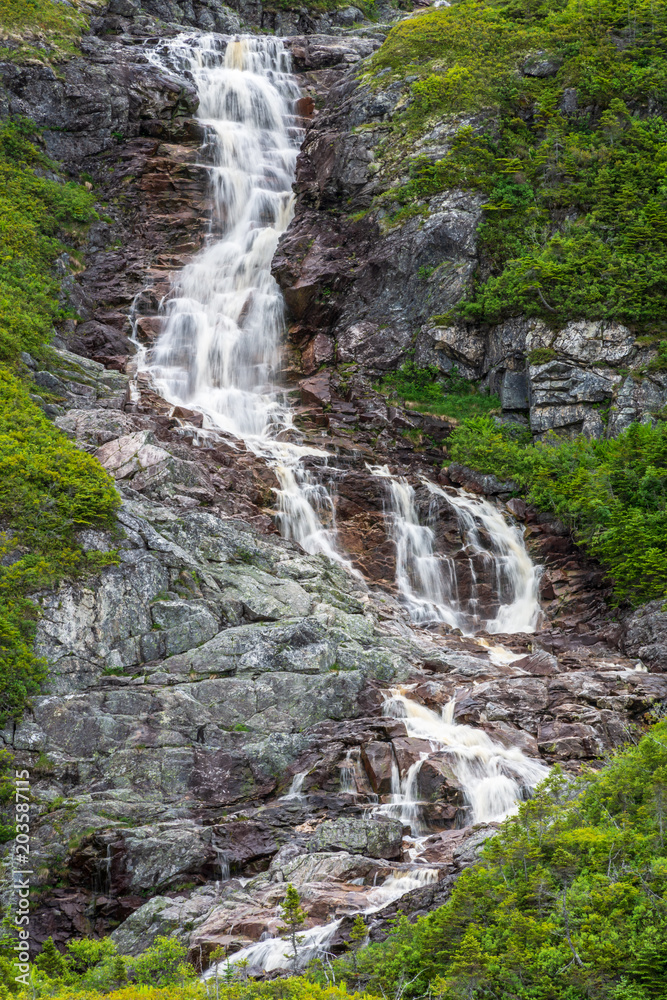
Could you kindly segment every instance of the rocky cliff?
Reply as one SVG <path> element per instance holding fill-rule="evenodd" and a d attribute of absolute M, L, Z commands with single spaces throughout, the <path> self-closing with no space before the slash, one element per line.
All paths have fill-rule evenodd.
<path fill-rule="evenodd" d="M 201 968 L 218 945 L 233 952 L 277 932 L 276 908 L 288 881 L 298 887 L 310 929 L 340 919 L 327 947 L 343 949 L 354 913 L 372 908 L 371 934 L 380 939 L 398 909 L 417 915 L 439 904 L 496 823 L 477 816 L 446 753 L 414 734 L 386 705 L 393 688 L 438 715 L 451 702 L 453 720 L 534 761 L 574 771 L 617 748 L 667 694 L 660 608 L 651 605 L 622 628 L 607 607 L 608 585 L 600 568 L 584 558 L 562 523 L 515 498 L 512 485 L 447 462 L 448 420 L 395 406 L 377 389 L 376 378 L 400 365 L 413 347 L 418 361 L 460 371 L 499 392 L 506 415 L 528 415 L 536 433 L 555 426 L 605 434 L 597 404 L 611 402 L 610 432 L 667 401 L 662 374 L 636 381 L 629 368 L 651 355 L 623 324 L 572 322 L 557 330 L 528 317 L 479 330 L 435 321 L 460 300 L 478 264 L 477 232 L 483 197 L 455 188 L 430 197 L 423 212 L 389 226 L 374 202 L 396 179 L 377 152 L 405 98 L 405 86 L 358 78 L 386 30 L 367 23 L 355 33 L 356 7 L 318 15 L 242 4 L 113 1 L 96 6 L 78 51 L 64 63 L 8 61 L 1 65 L 3 113 L 36 120 L 48 153 L 94 189 L 101 215 L 90 227 L 82 272 L 62 257 L 63 293 L 78 319 L 63 319 L 47 358 L 23 357 L 34 396 L 55 425 L 111 472 L 123 501 L 113 528 L 79 532 L 84 551 L 116 550 L 117 560 L 98 575 L 39 592 L 36 649 L 50 664 L 43 692 L 1 736 L 31 774 L 34 803 L 34 944 L 112 932 L 121 951 L 135 955 L 164 932 L 179 937 Z M 212 215 L 207 156 L 193 82 L 156 68 L 144 49 L 182 28 L 227 33 L 254 27 L 284 35 L 304 95 L 297 110 L 305 135 L 296 178 L 297 210 L 273 264 L 289 309 L 289 345 L 282 375 L 295 397 L 295 421 L 307 446 L 325 445 L 337 457 L 335 509 L 340 537 L 357 573 L 279 536 L 274 523 L 275 472 L 256 452 L 205 426 L 201 413 L 168 404 L 137 365 L 137 350 L 152 344 L 165 323 L 160 307 L 174 275 L 203 247 Z M 416 628 L 396 596 L 396 546 L 388 527 L 386 486 L 367 466 L 379 462 L 408 475 L 421 519 L 436 518 L 438 552 L 462 564 L 467 558 L 463 528 L 443 501 L 437 511 L 420 477 L 490 496 L 504 515 L 523 525 L 533 558 L 541 564 L 542 621 L 535 633 L 468 637 L 449 627 Z M 387 805 L 419 764 L 415 798 L 422 804 L 420 862 L 414 865 L 415 829 Z M 474 574 L 487 606 L 496 605 L 489 569 L 468 561 L 458 577 L 463 590 Z M 454 126 L 444 124 L 419 140 L 422 155 L 436 160 L 447 150 Z M 556 357 L 523 365 L 539 349 Z M 402 877 L 411 891 L 391 893 Z"/>

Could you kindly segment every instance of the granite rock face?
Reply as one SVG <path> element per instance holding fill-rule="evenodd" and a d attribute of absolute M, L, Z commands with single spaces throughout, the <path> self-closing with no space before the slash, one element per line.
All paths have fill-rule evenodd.
<path fill-rule="evenodd" d="M 640 607 L 626 619 L 623 640 L 623 647 L 628 655 L 638 657 L 654 671 L 667 671 L 667 613 L 664 600 L 656 600 Z"/>
<path fill-rule="evenodd" d="M 408 734 L 404 720 L 384 716 L 391 687 L 404 684 L 415 702 L 437 713 L 452 701 L 455 720 L 480 729 L 497 744 L 572 771 L 612 750 L 666 695 L 663 609 L 655 601 L 618 626 L 607 619 L 603 573 L 581 557 L 564 526 L 512 497 L 512 485 L 444 462 L 451 422 L 390 405 L 373 385 L 378 375 L 399 365 L 414 342 L 417 360 L 488 381 L 508 414 L 528 415 L 536 434 L 553 427 L 600 435 L 661 405 L 664 377 L 657 372 L 640 381 L 626 373 L 643 355 L 624 326 L 573 323 L 558 332 L 522 319 L 487 332 L 446 325 L 442 316 L 466 291 L 477 262 L 475 235 L 482 199 L 457 190 L 430 199 L 423 216 L 392 225 L 390 208 L 359 218 L 386 184 L 375 152 L 404 93 L 395 85 L 373 92 L 350 79 L 379 43 L 380 28 L 344 34 L 360 18 L 356 7 L 322 15 L 265 9 L 249 0 L 111 0 L 61 78 L 43 66 L 1 65 L 4 106 L 58 127 L 47 134 L 47 149 L 74 173 L 86 170 L 112 214 L 91 226 L 85 269 L 75 281 L 69 261 L 62 259 L 63 287 L 79 319 L 62 322 L 49 364 L 28 358 L 34 396 L 58 426 L 109 470 L 124 500 L 112 532 L 82 531 L 78 539 L 86 550 L 116 550 L 117 560 L 98 575 L 34 595 L 40 611 L 36 648 L 50 662 L 49 682 L 24 719 L 0 735 L 33 777 L 33 857 L 40 902 L 32 917 L 36 941 L 112 932 L 122 953 L 137 954 L 164 932 L 180 939 L 200 967 L 215 947 L 240 948 L 278 930 L 276 911 L 289 881 L 298 886 L 310 926 L 340 919 L 331 949 L 344 950 L 353 915 L 372 906 L 371 938 L 381 940 L 399 909 L 415 917 L 440 904 L 495 826 L 476 824 L 450 754 Z M 286 376 L 302 375 L 294 421 L 305 442 L 336 450 L 335 505 L 340 539 L 366 581 L 278 536 L 274 522 L 276 473 L 235 441 L 203 433 L 203 415 L 167 404 L 135 369 L 136 341 L 149 346 L 162 328 L 159 306 L 174 273 L 203 245 L 211 210 L 193 87 L 151 65 L 141 50 L 160 19 L 165 36 L 183 27 L 230 32 L 249 23 L 285 35 L 305 93 L 301 116 L 313 116 L 299 164 L 296 220 L 282 239 L 274 267 L 292 312 Z M 367 468 L 381 461 L 409 477 L 422 521 L 432 515 L 438 553 L 455 558 L 463 549 L 461 533 L 446 503 L 434 503 L 420 476 L 489 496 L 524 528 L 529 549 L 544 568 L 540 589 L 546 617 L 535 634 L 494 637 L 512 655 L 499 662 L 487 645 L 445 628 L 415 631 L 393 593 L 397 558 L 388 528 L 386 483 Z M 392 798 L 415 770 L 428 874 L 415 889 L 412 826 Z M 444 123 L 421 141 L 424 155 L 440 158 L 461 121 Z M 523 72 L 543 76 L 552 71 L 549 54 L 536 53 Z M 459 587 L 466 593 L 474 574 L 461 561 Z M 331 94 L 326 110 L 314 113 L 324 93 Z M 487 585 L 483 601 L 498 604 Z"/>
<path fill-rule="evenodd" d="M 353 5 L 329 11 L 315 11 L 302 7 L 280 9 L 257 0 L 231 0 L 227 5 L 220 0 L 110 0 L 92 20 L 93 31 L 101 35 L 112 33 L 136 38 L 145 35 L 160 35 L 186 27 L 208 32 L 231 34 L 241 31 L 259 30 L 281 36 L 300 34 L 319 34 L 337 35 L 357 26 L 378 32 L 382 30 L 381 24 L 396 19 L 398 12 L 391 2 L 381 3 L 376 9 L 377 20 L 369 22 L 361 9 Z"/>
<path fill-rule="evenodd" d="M 273 272 L 282 286 L 292 322 L 289 331 L 295 366 L 306 377 L 338 362 L 373 380 L 413 358 L 418 365 L 435 365 L 444 375 L 454 368 L 500 397 L 504 420 L 526 424 L 538 438 L 553 430 L 568 436 L 606 437 L 618 434 L 635 420 L 649 420 L 667 404 L 667 376 L 647 366 L 656 355 L 656 344 L 639 343 L 631 330 L 616 322 L 571 321 L 558 330 L 541 321 L 518 317 L 492 327 L 452 322 L 449 311 L 465 296 L 481 266 L 476 237 L 482 214 L 483 195 L 455 189 L 405 205 L 392 197 L 392 190 L 409 179 L 392 157 L 389 124 L 410 100 L 407 84 L 397 81 L 384 85 L 379 77 L 372 88 L 351 71 L 330 89 L 324 108 L 315 114 L 308 128 L 297 166 L 295 218 L 280 241 Z M 410 152 L 433 162 L 445 156 L 460 126 L 489 130 L 488 117 L 449 116 L 416 142 Z M 558 68 L 549 54 L 537 52 L 526 58 L 525 75 L 549 75 Z"/>

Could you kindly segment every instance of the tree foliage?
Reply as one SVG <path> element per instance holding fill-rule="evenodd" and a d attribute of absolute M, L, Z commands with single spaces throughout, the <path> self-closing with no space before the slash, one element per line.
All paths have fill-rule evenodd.
<path fill-rule="evenodd" d="M 459 318 L 496 323 L 509 315 L 536 315 L 558 323 L 574 319 L 612 319 L 650 326 L 662 323 L 667 301 L 667 188 L 665 181 L 667 134 L 664 111 L 667 77 L 667 5 L 646 0 L 486 0 L 463 0 L 398 24 L 372 61 L 372 69 L 412 80 L 410 104 L 395 119 L 382 157 L 404 176 L 406 156 L 411 179 L 399 189 L 391 188 L 382 199 L 408 207 L 446 188 L 473 188 L 486 195 L 479 236 L 482 265 L 471 296 L 457 310 Z M 436 161 L 413 153 L 415 135 L 430 130 L 443 120 L 461 124 L 447 155 Z"/>
<path fill-rule="evenodd" d="M 533 443 L 510 427 L 499 425 L 491 417 L 479 417 L 466 421 L 455 429 L 450 441 L 450 453 L 453 459 L 500 478 L 513 480 L 536 506 L 555 512 L 573 531 L 586 550 L 606 567 L 618 599 L 628 599 L 635 603 L 667 595 L 667 424 L 634 424 L 616 439 L 590 441 L 582 437 L 570 441 L 552 437 Z"/>

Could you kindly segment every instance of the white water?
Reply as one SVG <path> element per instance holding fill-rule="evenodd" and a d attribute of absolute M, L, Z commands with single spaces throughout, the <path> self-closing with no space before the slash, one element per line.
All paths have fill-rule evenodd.
<path fill-rule="evenodd" d="M 203 412 L 206 426 L 240 439 L 272 466 L 282 487 L 277 492 L 280 530 L 310 553 L 323 553 L 350 568 L 350 563 L 338 551 L 331 498 L 302 465 L 304 457 L 326 461 L 327 453 L 298 444 L 289 406 L 276 385 L 284 323 L 284 301 L 270 270 L 279 237 L 291 220 L 293 209 L 292 181 L 302 132 L 293 113 L 300 92 L 290 72 L 290 57 L 281 40 L 265 36 L 226 39 L 216 35 L 181 35 L 146 54 L 163 69 L 193 78 L 200 99 L 198 116 L 207 129 L 213 213 L 208 244 L 180 273 L 172 293 L 164 305 L 165 328 L 143 362 L 157 390 L 168 402 Z"/>
<path fill-rule="evenodd" d="M 411 871 L 398 870 L 388 877 L 382 885 L 373 888 L 367 897 L 369 905 L 359 912 L 364 915 L 372 914 L 415 888 L 437 881 L 439 873 L 437 869 L 419 868 Z M 291 944 L 287 938 L 267 938 L 243 949 L 228 957 L 232 965 L 247 959 L 250 968 L 261 968 L 266 972 L 293 967 Z M 311 928 L 299 934 L 297 968 L 303 969 L 312 959 L 326 957 L 329 953 L 328 948 L 341 922 L 341 917 L 324 925 Z M 211 966 L 204 975 L 205 980 L 215 975 L 215 966 Z M 218 974 L 224 969 L 225 962 L 219 963 Z"/>
<path fill-rule="evenodd" d="M 462 787 L 470 812 L 470 823 L 498 822 L 515 813 L 519 804 L 548 773 L 548 768 L 540 762 L 526 757 L 518 748 L 506 748 L 492 740 L 484 731 L 455 723 L 453 719 L 454 701 L 445 706 L 441 716 L 409 698 L 399 689 L 393 689 L 385 702 L 384 715 L 403 720 L 409 736 L 429 741 L 433 753 L 446 753 L 446 762 Z M 410 824 L 414 837 L 424 832 L 418 796 L 418 772 L 424 760 L 419 760 L 411 766 L 402 782 L 392 776 L 392 803 L 378 807 L 378 811 L 395 816 Z"/>
<path fill-rule="evenodd" d="M 533 632 L 540 615 L 538 594 L 539 572 L 528 556 L 520 529 L 504 519 L 499 510 L 483 499 L 461 491 L 449 493 L 427 480 L 422 480 L 431 493 L 444 499 L 453 509 L 460 528 L 472 583 L 472 594 L 465 602 L 460 598 L 457 577 L 457 564 L 461 564 L 461 553 L 455 558 L 434 552 L 435 532 L 430 525 L 420 523 L 415 504 L 415 490 L 405 478 L 392 476 L 386 466 L 369 467 L 372 473 L 387 480 L 390 500 L 390 528 L 396 548 L 396 586 L 414 621 L 424 623 L 443 622 L 468 634 L 481 630 L 492 633 Z M 476 562 L 484 567 L 486 579 L 491 578 L 500 603 L 496 617 L 489 619 L 481 618 L 477 587 Z"/>
<path fill-rule="evenodd" d="M 293 800 L 303 800 L 305 796 L 302 790 L 304 781 L 309 771 L 295 773 L 289 789 L 287 793 L 280 798 L 284 801 Z"/>

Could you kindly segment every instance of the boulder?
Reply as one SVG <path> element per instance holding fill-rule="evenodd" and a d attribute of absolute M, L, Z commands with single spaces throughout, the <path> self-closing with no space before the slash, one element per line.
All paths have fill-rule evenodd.
<path fill-rule="evenodd" d="M 342 850 L 350 853 L 361 854 L 371 858 L 396 858 L 400 856 L 402 844 L 402 825 L 400 821 L 381 816 L 359 818 L 355 817 L 341 817 L 335 820 L 325 820 L 318 828 L 309 845 L 312 851 Z"/>
<path fill-rule="evenodd" d="M 431 801 L 441 800 L 453 805 L 461 807 L 465 805 L 465 799 L 462 788 L 447 760 L 447 755 L 437 756 L 432 754 L 428 759 L 423 762 L 419 770 L 417 779 L 420 799 Z"/>
<path fill-rule="evenodd" d="M 663 599 L 647 603 L 636 609 L 626 622 L 623 643 L 627 655 L 638 657 L 651 671 L 667 671 L 667 608 Z"/>
<path fill-rule="evenodd" d="M 401 777 L 405 776 L 410 767 L 423 758 L 429 756 L 432 752 L 432 744 L 427 740 L 411 737 L 400 737 L 391 741 Z"/>
<path fill-rule="evenodd" d="M 604 748 L 597 738 L 594 729 L 590 726 L 576 723 L 572 724 L 557 721 L 539 726 L 538 730 L 537 741 L 540 752 L 558 760 L 568 760 L 575 759 L 582 760 L 597 757 L 603 752 Z"/>
<path fill-rule="evenodd" d="M 374 792 L 379 795 L 391 793 L 393 756 L 391 744 L 382 742 L 373 741 L 364 745 L 361 750 L 361 759 Z"/>

